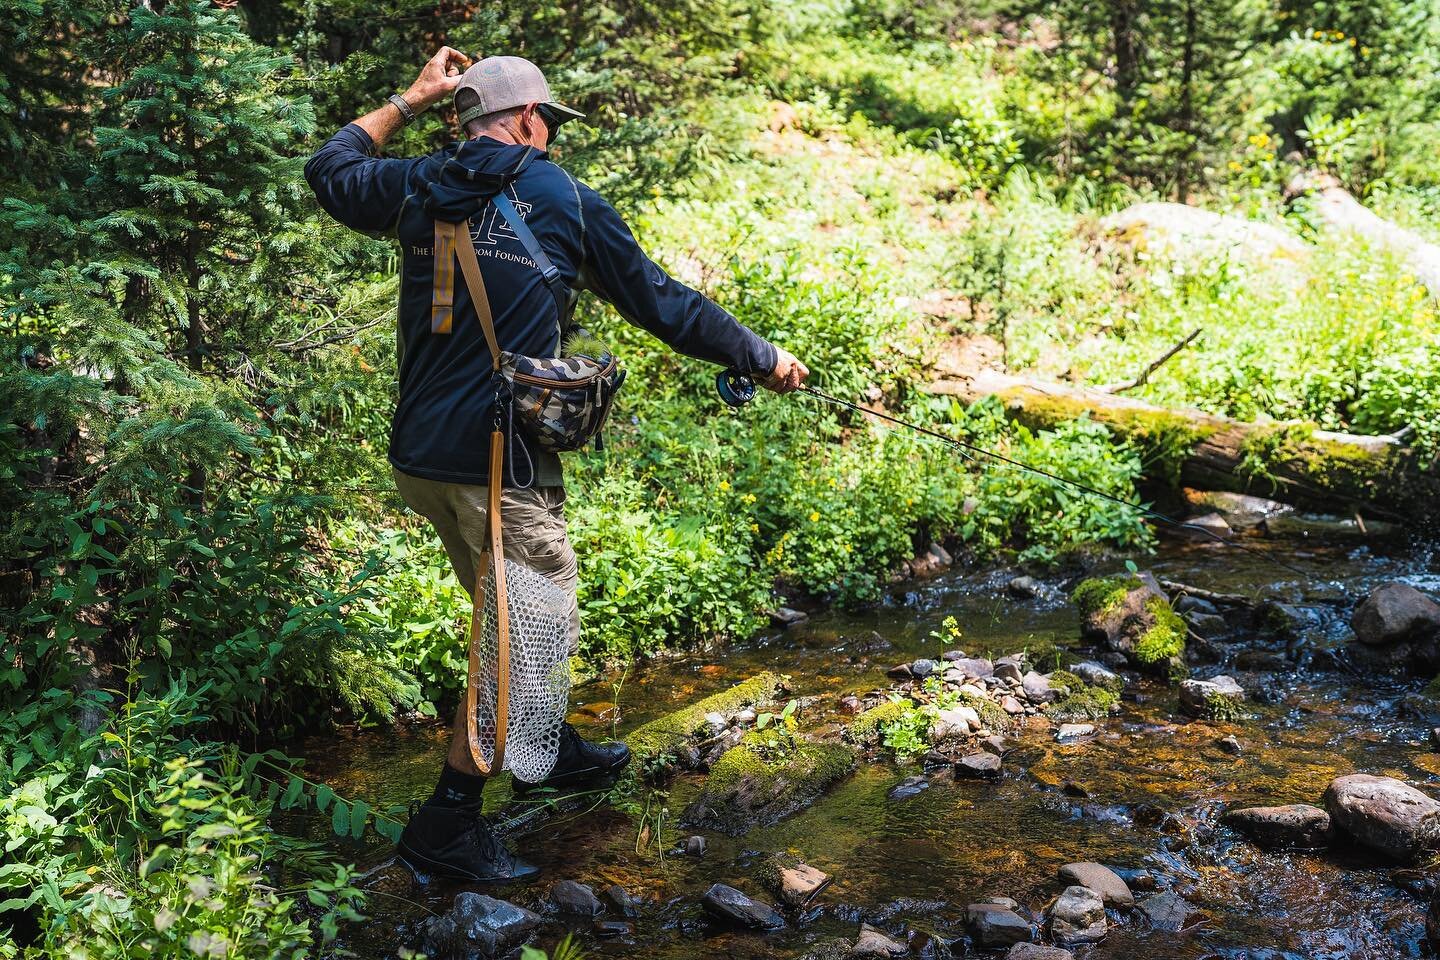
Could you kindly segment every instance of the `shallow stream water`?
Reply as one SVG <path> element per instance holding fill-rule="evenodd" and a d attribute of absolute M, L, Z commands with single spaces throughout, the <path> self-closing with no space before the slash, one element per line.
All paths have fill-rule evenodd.
<path fill-rule="evenodd" d="M 1399 706 L 1420 685 L 1336 670 L 1326 650 L 1344 645 L 1349 607 L 1380 581 L 1399 579 L 1431 591 L 1440 588 L 1440 572 L 1427 551 L 1289 545 L 1267 546 L 1308 574 L 1303 578 L 1252 556 L 1218 548 L 1168 545 L 1148 566 L 1157 576 L 1220 592 L 1268 596 L 1316 611 L 1302 643 L 1258 652 L 1242 643 L 1227 648 L 1223 663 L 1199 666 L 1196 675 L 1230 672 L 1254 695 L 1247 720 L 1233 724 L 1186 722 L 1177 711 L 1175 690 L 1159 682 L 1131 682 L 1121 709 L 1091 740 L 1061 746 L 1044 730 L 1018 735 L 998 784 L 942 779 L 909 800 L 888 799 L 889 789 L 920 768 L 886 761 L 866 763 L 807 811 L 736 839 L 710 834 L 704 859 L 660 853 L 686 832 L 672 822 L 701 784 L 699 775 L 682 775 L 649 802 L 672 811 L 663 838 L 637 854 L 637 820 L 599 802 L 544 822 L 512 843 L 545 870 L 539 883 L 497 894 L 533 907 L 552 880 L 572 878 L 599 888 L 615 882 L 652 902 L 629 938 L 602 941 L 580 930 L 588 956 L 661 958 L 791 958 L 828 936 L 854 936 L 863 916 L 899 934 L 907 927 L 958 937 L 966 904 L 991 895 L 1009 896 L 1037 913 L 1062 887 L 1055 870 L 1073 860 L 1148 870 L 1200 911 L 1184 933 L 1152 933 L 1136 923 L 1113 923 L 1108 937 L 1082 958 L 1382 958 L 1424 956 L 1424 903 L 1395 885 L 1391 866 L 1355 849 L 1315 853 L 1265 853 L 1216 823 L 1220 812 L 1234 804 L 1317 803 L 1330 778 L 1353 771 L 1391 775 L 1421 786 L 1440 786 L 1440 755 L 1430 751 L 1427 725 Z M 789 674 L 795 696 L 816 697 L 805 726 L 824 721 L 842 694 L 886 687 L 885 668 L 942 649 L 931 634 L 953 615 L 965 634 L 958 645 L 973 656 L 1031 651 L 1043 670 L 1080 652 L 1077 614 L 1064 599 L 1016 601 L 1004 596 L 1011 571 L 957 572 L 900 588 L 881 606 L 858 614 L 823 613 L 798 627 L 711 654 L 649 664 L 581 687 L 572 696 L 573 722 L 590 736 L 622 735 L 644 722 L 766 669 Z M 303 751 L 311 771 L 345 796 L 362 797 L 378 808 L 427 796 L 443 754 L 444 730 L 424 728 L 310 742 Z M 777 935 L 736 932 L 705 921 L 698 898 L 716 880 L 759 894 L 748 874 L 756 856 L 786 850 L 835 877 L 806 913 Z M 347 946 L 363 957 L 389 957 L 414 942 L 414 925 L 466 887 L 436 882 L 421 886 L 376 842 L 346 852 L 374 871 L 367 879 L 372 920 L 351 934 Z M 1243 746 L 1239 756 L 1223 752 L 1215 743 L 1232 733 Z M 547 947 L 563 930 L 551 927 L 539 943 Z"/>

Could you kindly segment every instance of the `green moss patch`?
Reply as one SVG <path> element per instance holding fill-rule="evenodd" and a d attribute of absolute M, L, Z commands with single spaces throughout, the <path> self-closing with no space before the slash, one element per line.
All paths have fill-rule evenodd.
<path fill-rule="evenodd" d="M 768 731 L 751 731 L 717 761 L 700 797 L 686 809 L 681 821 L 689 825 L 712 828 L 736 837 L 754 827 L 773 824 L 814 803 L 828 787 L 850 772 L 855 762 L 855 750 L 848 745 L 810 742 L 796 736 L 780 750 L 770 743 L 772 736 Z"/>
<path fill-rule="evenodd" d="M 1097 721 L 1105 719 L 1119 700 L 1117 692 L 1102 686 L 1086 684 L 1081 678 L 1067 671 L 1057 671 L 1049 675 L 1052 688 L 1060 687 L 1067 691 L 1058 700 L 1043 707 L 1043 714 L 1055 722 Z"/>
<path fill-rule="evenodd" d="M 987 698 L 970 695 L 962 695 L 959 699 L 959 705 L 969 707 L 975 710 L 984 727 L 994 733 L 1004 733 L 1010 731 L 1014 725 L 1013 718 L 996 702 Z"/>
<path fill-rule="evenodd" d="M 766 672 L 750 678 L 728 689 L 702 699 L 686 707 L 643 725 L 625 738 L 639 766 L 660 757 L 673 754 L 705 729 L 705 714 L 712 712 L 728 715 L 745 707 L 771 702 L 784 686 L 784 677 L 776 673 Z"/>
<path fill-rule="evenodd" d="M 1144 586 L 1137 576 L 1117 576 L 1105 578 L 1092 578 L 1084 580 L 1072 591 L 1071 598 L 1084 616 L 1104 616 L 1118 610 L 1130 592 Z"/>
<path fill-rule="evenodd" d="M 1167 661 L 1184 653 L 1187 628 L 1183 618 L 1173 610 L 1167 601 L 1159 597 L 1153 597 L 1146 602 L 1145 608 L 1155 622 L 1140 636 L 1135 645 L 1134 656 L 1142 665 L 1153 665 Z"/>
<path fill-rule="evenodd" d="M 885 727 L 901 721 L 916 705 L 908 699 L 901 699 L 881 704 L 854 717 L 848 724 L 845 731 L 845 738 L 851 742 L 861 746 L 870 746 L 880 741 L 883 736 Z"/>

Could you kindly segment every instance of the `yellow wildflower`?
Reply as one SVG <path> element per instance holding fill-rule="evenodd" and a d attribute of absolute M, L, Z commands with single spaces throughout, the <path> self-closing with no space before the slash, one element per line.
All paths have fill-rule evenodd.
<path fill-rule="evenodd" d="M 820 518 L 820 514 L 816 511 L 810 514 L 809 519 L 810 522 L 817 522 Z"/>
<path fill-rule="evenodd" d="M 721 480 L 717 488 L 722 492 L 728 492 L 731 488 L 730 484 L 726 480 Z"/>

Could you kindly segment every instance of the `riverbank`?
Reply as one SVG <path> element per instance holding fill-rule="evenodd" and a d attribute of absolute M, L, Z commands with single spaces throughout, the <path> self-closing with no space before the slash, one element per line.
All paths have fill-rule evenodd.
<path fill-rule="evenodd" d="M 1318 801 L 1331 777 L 1354 772 L 1386 774 L 1432 789 L 1440 780 L 1423 718 L 1405 712 L 1404 700 L 1424 683 L 1378 687 L 1326 665 L 1347 636 L 1345 603 L 1397 577 L 1434 591 L 1440 584 L 1423 552 L 1387 556 L 1364 549 L 1285 545 L 1279 554 L 1310 575 L 1277 580 L 1275 568 L 1257 559 L 1169 543 L 1150 567 L 1158 576 L 1223 593 L 1256 592 L 1317 613 L 1293 653 L 1243 640 L 1226 647 L 1221 662 L 1196 665 L 1197 675 L 1234 674 L 1250 694 L 1241 717 L 1201 722 L 1181 709 L 1178 688 L 1133 674 L 1115 714 L 1095 723 L 1095 732 L 1062 744 L 1055 725 L 1032 724 L 1010 735 L 998 780 L 963 780 L 881 752 L 867 754 L 854 773 L 798 815 L 735 837 L 678 825 L 679 814 L 705 787 L 704 773 L 679 772 L 662 792 L 632 795 L 623 813 L 597 798 L 515 841 L 547 869 L 542 883 L 504 895 L 542 912 L 549 883 L 573 878 L 599 889 L 618 883 L 644 903 L 618 940 L 603 940 L 586 921 L 544 927 L 541 943 L 577 928 L 598 955 L 698 958 L 726 950 L 754 957 L 794 957 L 828 938 L 855 936 L 862 920 L 900 941 L 921 930 L 944 942 L 971 935 L 965 908 L 988 897 L 1010 897 L 1035 918 L 1063 887 L 1056 872 L 1068 862 L 1100 861 L 1129 876 L 1139 898 L 1168 890 L 1188 903 L 1185 935 L 1159 934 L 1127 911 L 1113 915 L 1107 936 L 1089 957 L 1242 957 L 1264 948 L 1313 957 L 1415 955 L 1423 932 L 1424 903 L 1397 885 L 1390 865 L 1354 847 L 1319 853 L 1264 852 L 1219 822 L 1228 807 Z M 1014 570 L 959 571 L 899 588 L 882 606 L 860 613 L 826 612 L 784 632 L 770 631 L 715 658 L 700 655 L 636 668 L 617 691 L 614 676 L 579 688 L 573 720 L 591 735 L 629 730 L 765 669 L 787 674 L 809 729 L 848 722 L 844 700 L 896 685 L 887 674 L 896 664 L 944 653 L 936 639 L 952 616 L 964 635 L 953 645 L 976 657 L 1054 650 L 1065 664 L 1081 657 L 1078 616 L 1068 602 L 1053 593 L 1021 600 L 1006 592 Z M 439 751 L 438 732 L 396 737 L 362 733 L 354 741 L 308 747 L 312 769 L 338 789 L 395 803 L 424 791 Z M 785 912 L 786 927 L 768 934 L 739 932 L 705 913 L 701 893 L 718 881 L 774 904 L 755 877 L 762 854 L 787 851 L 834 878 L 806 909 Z M 457 889 L 440 883 L 418 888 L 403 869 L 386 868 L 372 878 L 390 905 L 353 946 L 364 956 L 384 956 L 416 933 L 425 915 L 446 910 Z M 703 858 L 671 851 L 692 833 L 706 838 Z M 896 787 L 918 777 L 928 786 L 896 794 Z"/>

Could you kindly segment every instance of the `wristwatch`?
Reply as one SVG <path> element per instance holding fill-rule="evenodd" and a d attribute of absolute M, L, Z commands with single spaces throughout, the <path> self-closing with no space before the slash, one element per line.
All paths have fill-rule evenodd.
<path fill-rule="evenodd" d="M 400 94 L 392 94 L 387 98 L 389 103 L 395 106 L 400 113 L 405 124 L 409 124 L 415 120 L 417 116 L 416 112 L 406 100 Z"/>

